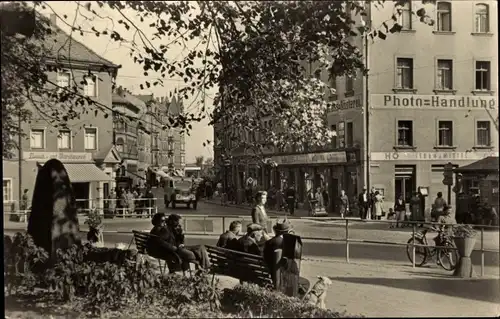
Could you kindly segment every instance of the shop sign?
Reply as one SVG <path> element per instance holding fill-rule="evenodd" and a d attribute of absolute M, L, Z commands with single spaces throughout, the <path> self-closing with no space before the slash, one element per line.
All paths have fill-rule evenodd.
<path fill-rule="evenodd" d="M 339 152 L 333 152 L 315 153 L 301 154 L 293 155 L 273 156 L 271 159 L 279 165 L 287 165 L 310 164 L 318 164 L 339 163 L 343 163 L 347 162 L 346 152 L 343 151 Z"/>
<path fill-rule="evenodd" d="M 480 160 L 487 157 L 492 156 L 498 156 L 499 152 L 371 152 L 371 161 L 421 161 L 444 160 L 450 161 L 451 160 Z"/>
<path fill-rule="evenodd" d="M 497 109 L 496 97 L 486 96 L 467 96 L 445 95 L 411 95 L 389 94 L 371 94 L 371 108 L 377 109 L 441 109 L 446 110 L 469 109 L 489 109 L 493 110 Z"/>
<path fill-rule="evenodd" d="M 345 110 L 362 108 L 362 102 L 360 97 L 359 96 L 357 97 L 353 97 L 340 100 L 334 101 L 332 106 L 329 110 L 329 112 L 332 112 L 341 110 Z"/>
<path fill-rule="evenodd" d="M 47 161 L 51 159 L 57 159 L 63 162 L 92 162 L 92 154 L 84 152 L 37 152 L 23 151 L 23 159 L 27 161 L 38 161 L 43 162 Z"/>

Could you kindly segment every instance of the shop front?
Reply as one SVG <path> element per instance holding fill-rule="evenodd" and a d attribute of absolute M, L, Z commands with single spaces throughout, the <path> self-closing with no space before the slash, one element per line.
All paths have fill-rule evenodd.
<path fill-rule="evenodd" d="M 498 152 L 436 152 L 375 152 L 371 153 L 370 169 L 370 175 L 371 185 L 384 194 L 386 207 L 392 207 L 397 196 L 402 194 L 408 204 L 414 192 L 419 189 L 426 189 L 428 193 L 424 205 L 426 209 L 430 209 L 436 197 L 438 192 L 442 192 L 444 198 L 448 199 L 448 186 L 443 183 L 445 165 L 450 163 L 456 168 L 493 155 L 498 156 Z M 451 187 L 451 204 L 455 203 L 456 193 L 456 176 L 454 177 L 455 182 Z"/>
<path fill-rule="evenodd" d="M 271 156 L 270 159 L 276 164 L 274 181 L 277 183 L 276 187 L 281 188 L 291 184 L 295 186 L 299 202 L 304 202 L 309 191 L 321 187 L 327 188 L 330 198 L 335 198 L 339 195 L 339 190 L 345 188 L 345 167 L 347 163 L 347 159 L 346 152 L 342 151 L 339 152 L 327 152 Z"/>
<path fill-rule="evenodd" d="M 92 207 L 99 208 L 103 207 L 104 192 L 105 184 L 113 181 L 112 177 L 96 166 L 91 153 L 77 152 L 39 152 L 23 151 L 23 158 L 22 173 L 21 180 L 23 189 L 28 189 L 30 198 L 32 196 L 38 170 L 47 161 L 54 158 L 60 160 L 64 165 L 68 173 L 77 201 L 77 207 L 87 209 Z M 4 164 L 4 179 L 7 178 L 16 182 L 14 186 L 18 188 L 18 169 L 10 169 Z M 7 165 L 17 163 L 17 161 L 11 163 L 7 163 Z"/>

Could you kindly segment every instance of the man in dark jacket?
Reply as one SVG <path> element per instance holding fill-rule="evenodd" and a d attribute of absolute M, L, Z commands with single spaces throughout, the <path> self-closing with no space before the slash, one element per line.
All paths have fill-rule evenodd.
<path fill-rule="evenodd" d="M 170 259 L 174 252 L 181 258 L 183 271 L 189 269 L 189 263 L 194 263 L 207 270 L 210 266 L 208 255 L 204 246 L 203 245 L 189 246 L 184 245 L 184 236 L 181 224 L 181 217 L 176 214 L 169 215 L 168 219 L 165 219 L 165 214 L 159 213 L 153 217 L 153 223 L 154 227 L 150 233 L 158 237 L 152 237 L 150 242 L 148 242 L 148 253 L 154 257 L 167 257 L 163 259 Z"/>
<path fill-rule="evenodd" d="M 238 236 L 241 231 L 242 225 L 240 221 L 232 221 L 230 225 L 229 230 L 224 233 L 220 236 L 218 241 L 217 244 L 218 247 L 226 248 L 230 242 L 236 241 L 238 240 Z"/>
<path fill-rule="evenodd" d="M 285 196 L 286 194 L 286 200 L 288 208 L 289 211 L 291 215 L 294 215 L 295 210 L 296 194 L 295 189 L 293 185 L 291 185 L 287 190 Z"/>
<path fill-rule="evenodd" d="M 261 245 L 259 245 L 261 241 L 263 235 L 262 231 L 263 227 L 258 224 L 250 224 L 247 228 L 247 233 L 242 237 L 238 239 L 237 244 L 236 250 L 250 254 L 258 255 L 262 255 Z M 234 247 L 227 247 L 228 249 L 232 249 Z"/>
<path fill-rule="evenodd" d="M 365 187 L 363 187 L 362 193 L 358 196 L 358 200 L 360 213 L 360 218 L 364 221 L 367 217 L 368 210 L 370 206 L 370 196 L 367 192 L 367 188 Z"/>

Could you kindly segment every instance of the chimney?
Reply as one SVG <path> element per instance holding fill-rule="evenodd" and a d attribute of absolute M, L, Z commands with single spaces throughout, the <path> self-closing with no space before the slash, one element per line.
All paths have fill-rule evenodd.
<path fill-rule="evenodd" d="M 51 13 L 50 16 L 50 22 L 53 26 L 57 26 L 57 17 L 55 13 Z"/>

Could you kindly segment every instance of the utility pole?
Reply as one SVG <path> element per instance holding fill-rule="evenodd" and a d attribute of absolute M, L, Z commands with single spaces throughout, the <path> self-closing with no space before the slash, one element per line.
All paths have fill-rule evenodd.
<path fill-rule="evenodd" d="M 367 188 L 371 188 L 370 173 L 370 133 L 369 135 L 370 127 L 370 112 L 369 103 L 370 99 L 369 94 L 369 76 L 367 72 L 364 78 L 365 80 L 365 92 L 364 122 L 365 136 L 363 148 L 365 153 L 364 160 L 364 173 L 365 185 Z M 369 70 L 369 54 L 368 45 L 369 43 L 368 36 L 365 31 L 364 40 L 364 46 L 365 68 Z M 366 25 L 369 29 L 371 26 L 371 4 L 369 0 L 365 4 L 369 6 L 368 11 Z"/>

